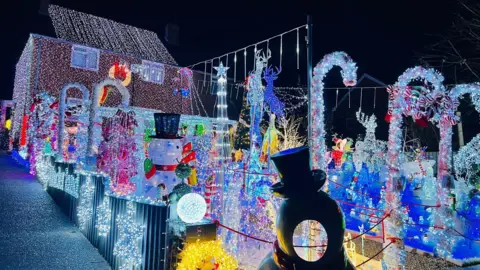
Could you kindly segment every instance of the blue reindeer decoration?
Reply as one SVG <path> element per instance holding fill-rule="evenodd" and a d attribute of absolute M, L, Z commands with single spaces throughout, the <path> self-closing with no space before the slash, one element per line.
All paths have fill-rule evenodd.
<path fill-rule="evenodd" d="M 272 67 L 267 67 L 264 72 L 264 78 L 267 83 L 267 85 L 264 94 L 264 98 L 265 102 L 269 107 L 272 113 L 273 113 L 279 118 L 283 117 L 284 115 L 284 111 L 285 107 L 284 103 L 282 103 L 274 93 L 273 88 L 274 90 L 273 81 L 278 78 L 278 74 L 280 73 L 282 69 L 276 68 L 277 71 L 275 72 Z"/>

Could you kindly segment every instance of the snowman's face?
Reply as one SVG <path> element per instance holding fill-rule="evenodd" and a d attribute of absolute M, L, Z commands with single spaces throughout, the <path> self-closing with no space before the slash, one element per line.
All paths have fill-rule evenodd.
<path fill-rule="evenodd" d="M 178 164 L 182 157 L 182 141 L 178 139 L 153 139 L 149 146 L 149 156 L 154 164 L 161 165 L 171 165 Z"/>

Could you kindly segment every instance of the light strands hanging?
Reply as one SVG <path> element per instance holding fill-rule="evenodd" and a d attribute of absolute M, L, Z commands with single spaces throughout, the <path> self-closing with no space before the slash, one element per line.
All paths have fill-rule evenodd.
<path fill-rule="evenodd" d="M 350 109 L 351 107 L 351 89 L 348 89 L 348 102 L 349 100 L 348 105 Z"/>
<path fill-rule="evenodd" d="M 206 81 L 207 69 L 207 62 L 205 62 L 204 72 L 203 87 L 207 86 L 206 85 Z"/>
<path fill-rule="evenodd" d="M 87 176 L 85 182 L 82 186 L 80 190 L 80 204 L 77 209 L 77 215 L 80 229 L 82 230 L 86 229 L 88 223 L 91 219 L 93 214 L 93 198 L 95 187 L 92 183 L 91 176 Z"/>
<path fill-rule="evenodd" d="M 236 82 L 236 71 L 237 57 L 237 52 L 235 52 L 234 55 L 234 82 Z"/>
<path fill-rule="evenodd" d="M 112 214 L 110 207 L 110 198 L 109 196 L 105 196 L 102 203 L 97 208 L 97 213 L 96 211 L 97 218 L 96 227 L 98 231 L 98 235 L 102 237 L 106 237 L 110 231 L 110 226 Z"/>
<path fill-rule="evenodd" d="M 253 71 L 255 69 L 256 57 L 257 50 L 257 46 L 255 43 L 253 58 L 253 69 L 252 67 Z"/>
<path fill-rule="evenodd" d="M 300 29 L 306 28 L 307 26 L 307 24 L 305 24 L 298 27 L 294 28 L 282 33 L 266 39 L 259 42 L 257 42 L 236 50 L 222 55 L 228 55 L 236 52 L 241 51 L 253 46 L 268 42 L 269 41 L 279 37 L 281 38 L 282 36 L 290 33 L 294 31 L 298 31 Z M 197 65 L 198 65 L 211 60 L 205 60 L 192 65 L 187 66 L 190 68 L 192 68 Z M 212 58 L 213 59 L 219 58 L 217 57 L 219 56 Z"/>
<path fill-rule="evenodd" d="M 135 203 L 131 201 L 127 201 L 127 205 L 126 214 L 122 215 L 118 215 L 116 220 L 118 227 L 119 233 L 119 237 L 116 243 L 115 243 L 113 252 L 114 256 L 117 256 L 122 259 L 122 269 L 131 269 L 132 267 L 140 265 L 142 262 L 142 254 L 140 246 L 140 241 L 144 234 L 145 226 L 141 224 L 138 224 L 135 217 L 136 215 Z"/>
<path fill-rule="evenodd" d="M 245 47 L 244 52 L 244 78 L 245 78 L 247 77 L 246 72 L 246 60 L 247 52 Z"/>
<path fill-rule="evenodd" d="M 338 100 L 339 90 L 337 87 L 336 92 L 336 107 L 338 107 Z"/>
<path fill-rule="evenodd" d="M 362 108 L 363 94 L 363 88 L 361 88 L 360 97 L 360 110 Z"/>
<path fill-rule="evenodd" d="M 283 35 L 284 34 L 280 35 L 280 67 L 282 67 L 282 62 L 283 46 Z"/>
<path fill-rule="evenodd" d="M 212 62 L 214 61 L 212 58 L 211 62 L 210 77 L 210 87 L 214 88 L 213 87 L 213 67 L 214 63 Z"/>
<path fill-rule="evenodd" d="M 296 36 L 297 40 L 296 50 L 297 62 L 297 71 L 299 68 L 299 30 L 297 27 L 297 38 Z"/>

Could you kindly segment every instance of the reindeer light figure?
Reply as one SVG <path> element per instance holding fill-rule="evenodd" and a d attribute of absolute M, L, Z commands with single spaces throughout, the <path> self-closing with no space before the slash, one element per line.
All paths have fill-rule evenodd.
<path fill-rule="evenodd" d="M 258 50 L 255 54 L 255 58 L 256 62 L 254 71 L 250 73 L 248 83 L 248 87 L 249 91 L 247 95 L 247 99 L 251 107 L 250 110 L 250 115 L 251 119 L 250 126 L 251 150 L 255 148 L 255 145 L 262 146 L 262 139 L 260 129 L 260 124 L 263 114 L 264 93 L 263 89 L 262 80 L 262 74 L 263 70 L 267 65 L 268 59 L 272 58 L 271 57 L 271 51 L 267 49 L 267 56 L 262 53 L 261 55 L 261 50 Z"/>
<path fill-rule="evenodd" d="M 366 133 L 365 137 L 363 141 L 357 141 L 355 145 L 355 151 L 353 155 L 353 158 L 357 172 L 361 170 L 363 162 L 366 164 L 370 172 L 373 172 L 373 170 L 384 162 L 384 158 L 382 156 L 386 151 L 386 142 L 376 139 L 375 134 L 375 130 L 377 126 L 376 119 L 376 115 L 367 116 L 359 110 L 356 114 L 357 119 L 366 129 Z"/>
<path fill-rule="evenodd" d="M 276 73 L 271 66 L 270 68 L 267 67 L 264 72 L 264 78 L 267 83 L 267 85 L 264 94 L 265 102 L 269 107 L 271 112 L 275 114 L 279 118 L 284 116 L 284 111 L 285 105 L 279 100 L 277 96 L 275 96 L 274 91 L 273 81 L 277 79 L 278 78 L 278 74 L 282 71 L 282 69 L 276 68 Z"/>

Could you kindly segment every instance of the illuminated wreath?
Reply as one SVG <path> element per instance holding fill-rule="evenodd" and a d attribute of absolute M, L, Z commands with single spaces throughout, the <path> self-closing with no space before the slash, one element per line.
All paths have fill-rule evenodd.
<path fill-rule="evenodd" d="M 187 244 L 179 255 L 181 262 L 177 264 L 177 269 L 180 270 L 201 269 L 202 270 L 206 269 L 211 270 L 211 269 L 226 270 L 233 270 L 238 268 L 238 264 L 235 258 L 231 255 L 226 252 L 222 246 L 221 241 L 205 241 L 207 242 L 191 243 Z"/>

